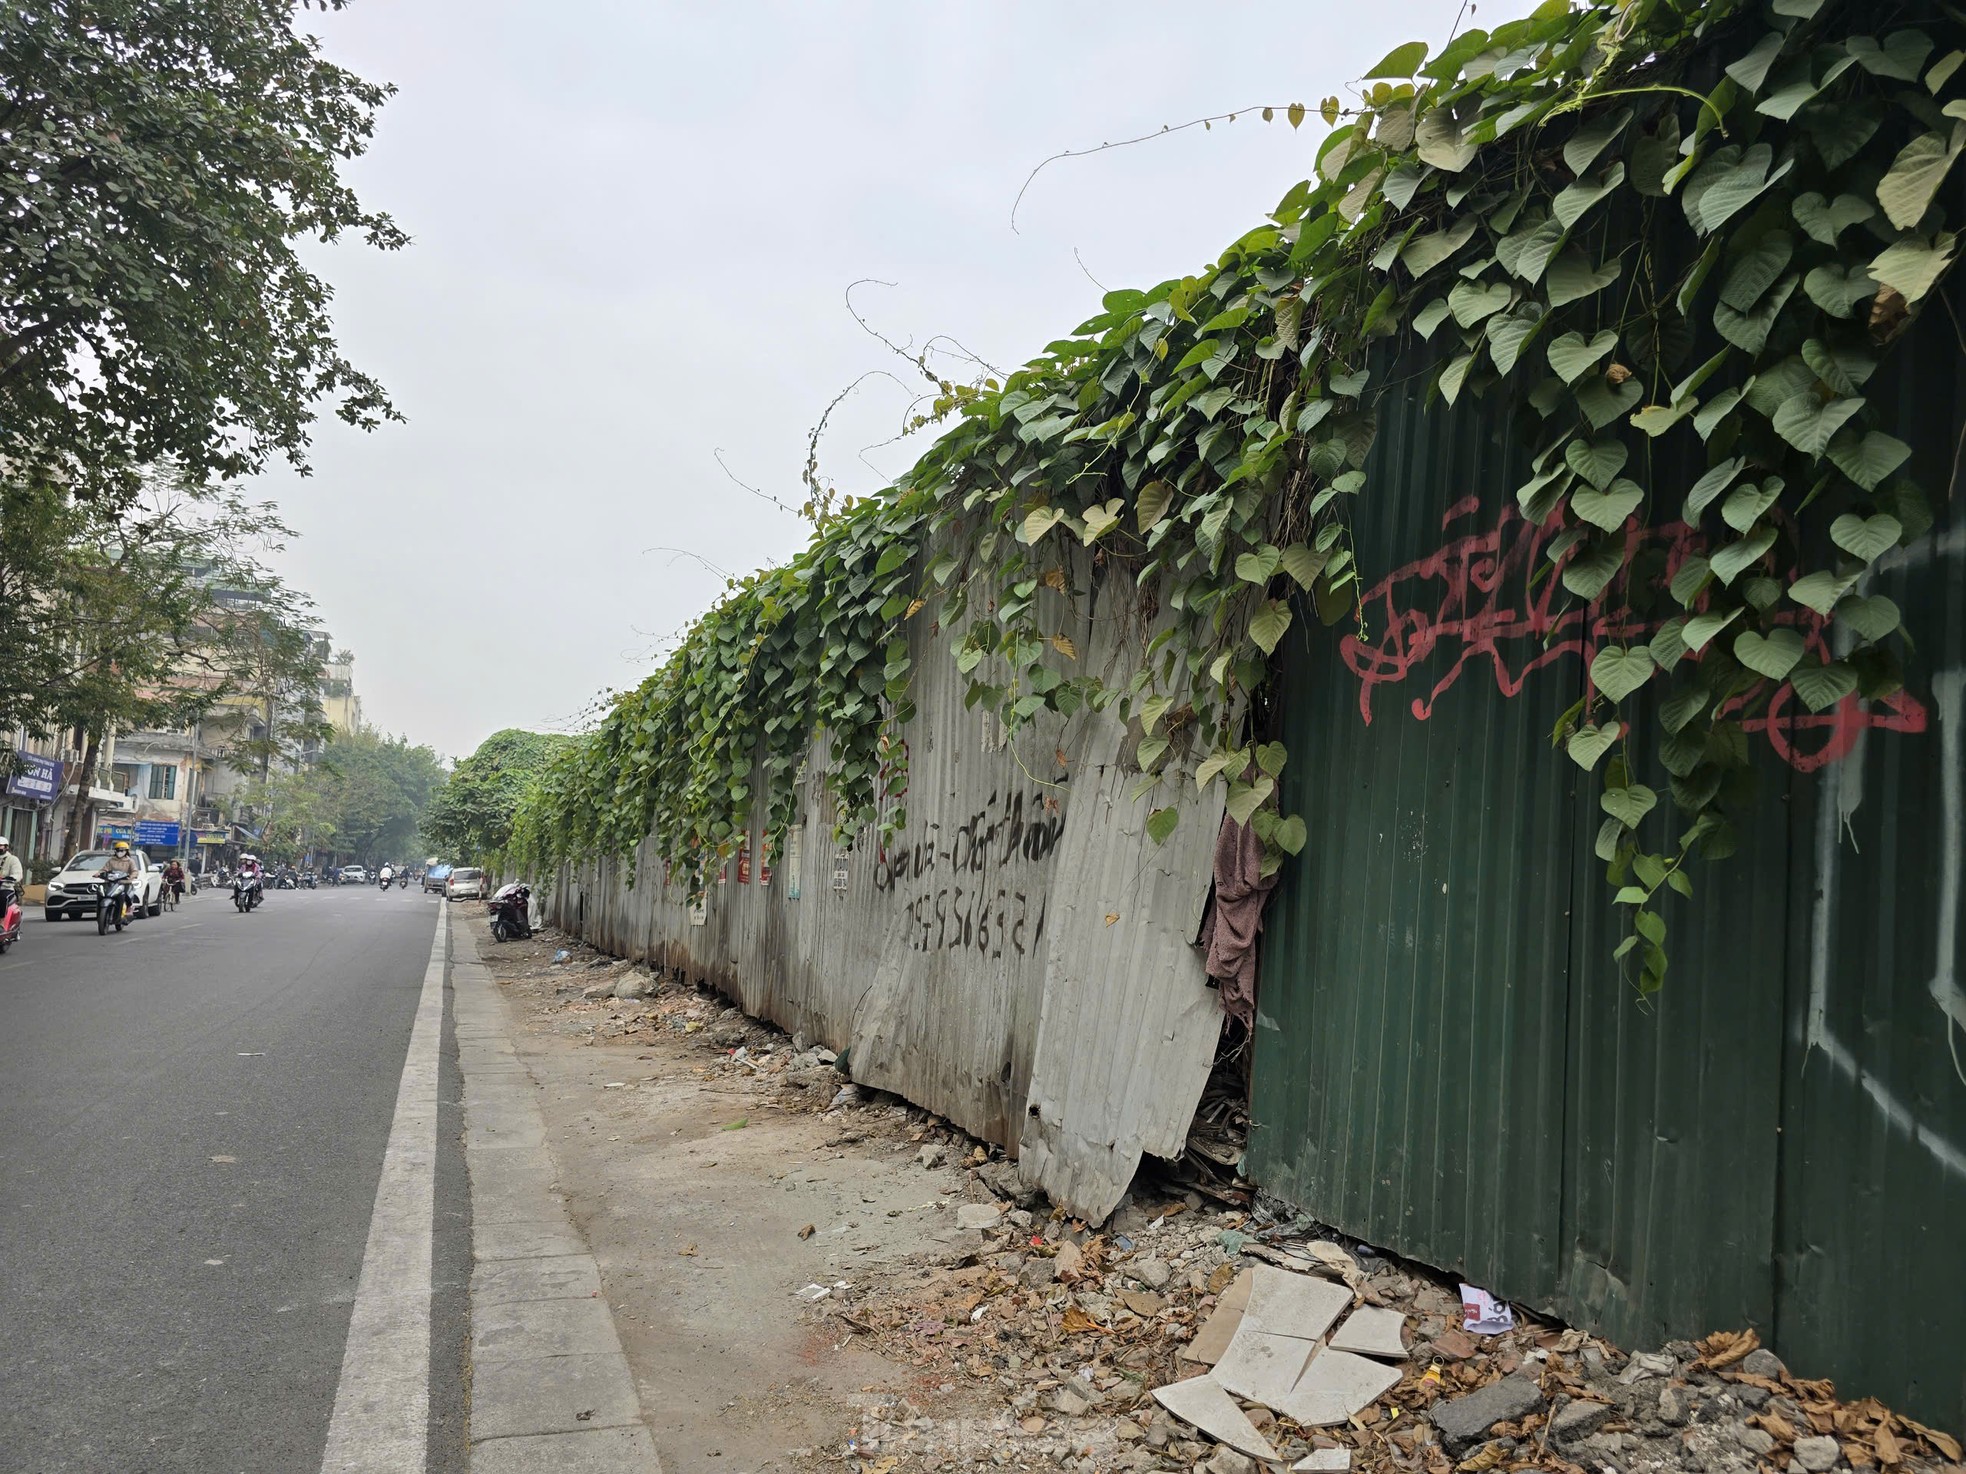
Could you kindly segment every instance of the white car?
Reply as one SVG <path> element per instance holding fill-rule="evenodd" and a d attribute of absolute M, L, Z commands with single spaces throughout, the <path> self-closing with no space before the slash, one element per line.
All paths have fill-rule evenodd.
<path fill-rule="evenodd" d="M 471 867 L 460 867 L 453 870 L 447 880 L 445 893 L 448 899 L 454 901 L 461 899 L 486 899 L 486 881 L 482 869 Z"/>
<path fill-rule="evenodd" d="M 366 885 L 369 881 L 369 875 L 365 868 L 359 865 L 350 865 L 342 868 L 339 875 L 338 884 L 342 885 L 361 884 Z"/>
<path fill-rule="evenodd" d="M 97 908 L 97 873 L 113 852 L 109 850 L 88 850 L 76 854 L 48 884 L 44 913 L 47 921 L 94 918 Z M 152 864 L 145 855 L 133 849 L 131 854 L 138 867 L 132 915 L 161 915 L 163 884 L 161 868 Z"/>

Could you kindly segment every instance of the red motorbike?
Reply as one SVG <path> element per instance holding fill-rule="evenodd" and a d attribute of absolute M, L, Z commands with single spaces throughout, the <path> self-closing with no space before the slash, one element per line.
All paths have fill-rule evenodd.
<path fill-rule="evenodd" d="M 6 952 L 20 937 L 23 915 L 20 903 L 20 889 L 10 882 L 0 883 L 0 953 Z"/>

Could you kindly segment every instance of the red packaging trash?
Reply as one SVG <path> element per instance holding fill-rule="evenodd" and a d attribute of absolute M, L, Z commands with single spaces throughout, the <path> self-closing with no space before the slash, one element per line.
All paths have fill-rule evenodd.
<path fill-rule="evenodd" d="M 1513 1310 L 1507 1303 L 1498 1302 L 1485 1290 L 1463 1283 L 1460 1288 L 1464 1329 L 1471 1333 L 1483 1335 L 1496 1335 L 1513 1329 L 1515 1325 Z"/>

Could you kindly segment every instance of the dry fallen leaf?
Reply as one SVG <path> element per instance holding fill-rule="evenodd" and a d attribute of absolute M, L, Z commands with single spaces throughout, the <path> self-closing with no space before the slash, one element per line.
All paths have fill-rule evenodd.
<path fill-rule="evenodd" d="M 1880 1423 L 1873 1437 L 1873 1446 L 1881 1463 L 1887 1466 L 1894 1466 L 1902 1462 L 1903 1454 L 1901 1446 L 1892 1431 L 1889 1418 Z"/>
<path fill-rule="evenodd" d="M 1109 928 L 1119 920 L 1119 913 L 1110 912 L 1105 914 L 1105 923 Z"/>
<path fill-rule="evenodd" d="M 693 1257 L 697 1255 L 698 1249 L 696 1243 L 690 1243 L 683 1247 L 677 1251 L 680 1256 L 687 1257 Z"/>
<path fill-rule="evenodd" d="M 1960 1463 L 1966 1454 L 1959 1440 L 1950 1434 L 1934 1429 L 1908 1418 L 1900 1418 L 1908 1429 L 1936 1449 L 1953 1463 Z"/>
<path fill-rule="evenodd" d="M 1718 1370 L 1741 1360 L 1760 1347 L 1759 1335 L 1750 1328 L 1739 1332 L 1717 1331 L 1697 1344 L 1703 1353 L 1700 1364 L 1710 1369 Z"/>
<path fill-rule="evenodd" d="M 1068 1333 L 1093 1333 L 1110 1335 L 1108 1328 L 1100 1325 L 1078 1306 L 1074 1305 L 1067 1308 L 1063 1314 L 1061 1328 Z"/>
<path fill-rule="evenodd" d="M 810 1239 L 816 1231 L 815 1224 L 808 1223 L 802 1227 L 797 1232 L 797 1236 L 801 1241 Z"/>

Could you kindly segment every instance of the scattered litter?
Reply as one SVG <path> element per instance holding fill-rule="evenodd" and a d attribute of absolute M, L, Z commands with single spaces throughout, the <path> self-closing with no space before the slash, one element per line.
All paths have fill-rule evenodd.
<path fill-rule="evenodd" d="M 988 1230 L 995 1227 L 1002 1215 L 1001 1209 L 994 1205 L 986 1204 L 964 1204 L 957 1209 L 956 1225 L 959 1230 Z"/>
<path fill-rule="evenodd" d="M 609 1090 L 626 1088 L 626 1082 L 615 1081 L 605 1083 L 603 1088 Z"/>
<path fill-rule="evenodd" d="M 215 1155 L 210 1157 L 211 1162 L 218 1164 L 234 1164 L 237 1160 L 236 1156 L 228 1155 Z"/>
<path fill-rule="evenodd" d="M 816 1231 L 815 1224 L 807 1223 L 798 1230 L 796 1237 L 802 1241 L 811 1239 Z"/>
<path fill-rule="evenodd" d="M 844 1294 L 852 1288 L 849 1282 L 841 1280 L 830 1286 L 814 1283 L 810 1283 L 796 1292 L 798 1297 L 809 1302 L 816 1302 Z"/>
<path fill-rule="evenodd" d="M 1278 1454 L 1224 1389 L 1210 1376 L 1201 1376 L 1161 1387 L 1154 1392 L 1154 1398 L 1173 1415 L 1191 1424 L 1218 1441 L 1252 1457 L 1268 1461 L 1278 1460 Z"/>
<path fill-rule="evenodd" d="M 556 966 L 565 964 L 570 960 L 571 954 L 568 949 L 562 948 L 553 953 L 552 964 Z"/>
<path fill-rule="evenodd" d="M 1514 1329 L 1516 1323 L 1512 1307 L 1496 1300 L 1485 1290 L 1463 1283 L 1460 1287 L 1463 1329 L 1481 1335 L 1498 1335 Z"/>

